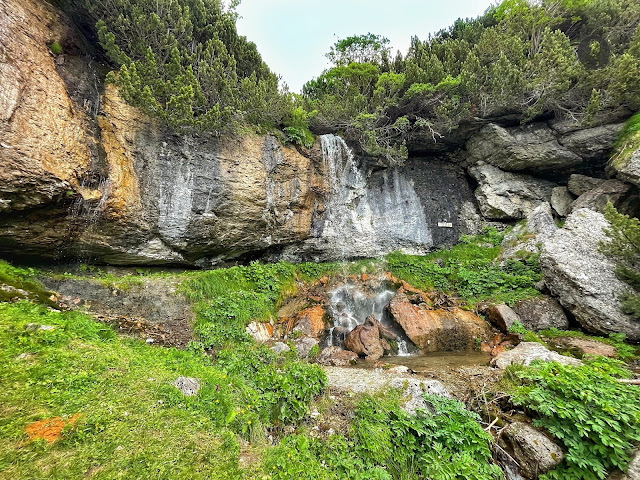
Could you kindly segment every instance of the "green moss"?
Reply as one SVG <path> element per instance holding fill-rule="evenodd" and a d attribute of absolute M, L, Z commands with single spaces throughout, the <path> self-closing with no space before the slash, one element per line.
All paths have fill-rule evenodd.
<path fill-rule="evenodd" d="M 54 55 L 58 55 L 62 53 L 62 47 L 56 40 L 49 45 L 49 47 L 51 51 Z"/>
<path fill-rule="evenodd" d="M 5 285 L 0 290 L 0 302 L 9 301 L 16 298 L 21 299 L 31 299 L 40 303 L 51 306 L 57 306 L 54 302 L 50 300 L 51 292 L 47 291 L 41 283 L 36 278 L 36 270 L 31 268 L 22 268 L 13 266 L 4 261 L 0 260 L 0 286 Z"/>
<path fill-rule="evenodd" d="M 615 148 L 611 163 L 614 168 L 618 169 L 622 168 L 626 164 L 633 152 L 640 148 L 640 111 L 627 121 L 623 129 L 620 133 Z"/>

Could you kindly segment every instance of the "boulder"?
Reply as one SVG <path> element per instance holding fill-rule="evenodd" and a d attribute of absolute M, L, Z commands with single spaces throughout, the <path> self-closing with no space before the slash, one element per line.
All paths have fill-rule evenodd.
<path fill-rule="evenodd" d="M 389 310 L 392 317 L 402 328 L 411 341 L 423 352 L 468 350 L 475 347 L 476 339 L 483 340 L 489 339 L 493 334 L 489 324 L 473 313 L 459 308 L 443 309 L 430 309 L 425 305 L 412 305 L 405 293 L 399 293 L 390 301 Z"/>
<path fill-rule="evenodd" d="M 608 159 L 621 131 L 624 127 L 624 123 L 612 123 L 585 129 L 582 129 L 562 135 L 559 139 L 559 144 L 573 153 L 579 156 L 590 166 L 598 167 L 604 165 Z"/>
<path fill-rule="evenodd" d="M 584 338 L 572 337 L 556 337 L 549 340 L 550 343 L 557 347 L 578 351 L 580 355 L 597 355 L 612 358 L 616 358 L 618 353 L 616 348 L 614 346 L 601 342 Z"/>
<path fill-rule="evenodd" d="M 518 314 L 506 304 L 490 305 L 486 311 L 486 317 L 489 321 L 503 332 L 507 333 L 513 324 L 520 321 Z"/>
<path fill-rule="evenodd" d="M 469 174 L 479 183 L 475 193 L 482 214 L 486 219 L 499 220 L 516 220 L 524 218 L 543 202 L 549 202 L 553 189 L 557 185 L 547 180 L 541 179 L 528 175 L 505 172 L 496 167 L 480 161 L 477 165 L 469 168 Z"/>
<path fill-rule="evenodd" d="M 188 396 L 196 396 L 200 388 L 200 384 L 197 378 L 180 376 L 172 383 L 183 395 Z"/>
<path fill-rule="evenodd" d="M 551 205 L 554 210 L 559 216 L 564 217 L 570 214 L 572 208 L 572 204 L 575 198 L 570 192 L 568 187 L 557 187 L 553 188 L 551 198 Z"/>
<path fill-rule="evenodd" d="M 299 332 L 304 335 L 318 339 L 324 335 L 325 331 L 325 317 L 326 313 L 325 308 L 321 305 L 317 305 L 300 311 L 296 316 L 293 331 L 295 332 Z"/>
<path fill-rule="evenodd" d="M 606 181 L 605 179 L 589 177 L 589 176 L 578 174 L 572 174 L 569 178 L 568 184 L 567 189 L 568 187 L 569 192 L 578 197 L 589 191 L 594 189 L 599 186 Z"/>
<path fill-rule="evenodd" d="M 615 262 L 599 251 L 599 244 L 610 241 L 603 230 L 609 228 L 609 224 L 601 213 L 586 209 L 578 209 L 569 216 L 563 228 L 558 230 L 544 242 L 540 259 L 540 263 L 545 282 L 552 295 L 567 309 L 586 330 L 596 333 L 606 335 L 610 333 L 625 333 L 630 340 L 635 341 L 640 340 L 640 323 L 620 310 L 621 297 L 630 287 L 615 275 Z"/>
<path fill-rule="evenodd" d="M 298 358 L 305 358 L 309 357 L 311 351 L 315 346 L 319 344 L 318 340 L 312 337 L 304 337 L 295 339 L 294 344 Z"/>
<path fill-rule="evenodd" d="M 257 343 L 264 343 L 271 339 L 274 329 L 274 327 L 272 323 L 257 322 L 255 321 L 247 325 L 245 329 L 246 333 L 250 335 Z"/>
<path fill-rule="evenodd" d="M 501 447 L 510 453 L 514 459 L 518 462 L 521 475 L 527 479 L 537 479 L 539 475 L 550 471 L 562 462 L 564 458 L 564 453 L 560 447 L 541 432 L 530 425 L 522 422 L 513 422 L 502 430 L 499 443 Z"/>
<path fill-rule="evenodd" d="M 581 157 L 559 143 L 555 131 L 543 124 L 532 124 L 520 127 L 508 129 L 494 124 L 489 124 L 467 142 L 466 148 L 472 158 L 477 161 L 482 161 L 504 170 L 515 171 L 558 171 L 572 169 L 580 165 L 583 161 Z"/>
<path fill-rule="evenodd" d="M 632 186 L 618 180 L 606 180 L 593 189 L 586 192 L 578 197 L 573 204 L 572 208 L 575 210 L 585 208 L 597 211 L 603 211 L 608 202 L 612 202 L 617 207 L 625 198 L 630 192 Z"/>
<path fill-rule="evenodd" d="M 383 339 L 381 339 L 380 330 L 380 324 L 372 314 L 366 319 L 365 323 L 357 326 L 350 332 L 345 341 L 345 348 L 350 351 L 354 352 L 370 361 L 375 361 L 391 350 L 389 344 Z"/>
<path fill-rule="evenodd" d="M 280 354 L 284 352 L 287 352 L 291 350 L 289 346 L 283 342 L 277 342 L 269 348 L 277 354 Z"/>
<path fill-rule="evenodd" d="M 431 406 L 425 400 L 423 396 L 424 393 L 450 398 L 450 394 L 444 385 L 439 380 L 431 380 L 408 378 L 398 377 L 391 380 L 390 387 L 397 389 L 402 389 L 405 401 L 401 408 L 411 415 L 415 415 L 418 409 L 427 409 Z"/>
<path fill-rule="evenodd" d="M 535 331 L 552 328 L 563 330 L 569 328 L 569 321 L 562 307 L 555 299 L 547 295 L 525 299 L 519 301 L 514 305 L 513 309 L 518 315 L 523 326 L 529 330 Z"/>
<path fill-rule="evenodd" d="M 508 259 L 517 257 L 521 252 L 534 253 L 539 253 L 542 241 L 550 237 L 558 228 L 553 217 L 549 203 L 545 202 L 538 206 L 528 214 L 525 222 L 521 222 L 508 233 L 504 238 L 502 243 L 503 251 L 501 257 L 503 262 Z"/>
<path fill-rule="evenodd" d="M 571 365 L 575 366 L 582 365 L 581 361 L 577 359 L 561 355 L 548 349 L 542 344 L 535 342 L 523 342 L 511 350 L 505 351 L 496 356 L 491 362 L 492 365 L 500 369 L 504 369 L 513 364 L 518 364 L 528 366 L 534 361 L 537 360 L 556 362 L 566 365 Z"/>
<path fill-rule="evenodd" d="M 330 346 L 323 349 L 315 360 L 318 364 L 330 366 L 346 366 L 355 363 L 359 357 L 355 352 L 348 351 L 336 346 Z"/>

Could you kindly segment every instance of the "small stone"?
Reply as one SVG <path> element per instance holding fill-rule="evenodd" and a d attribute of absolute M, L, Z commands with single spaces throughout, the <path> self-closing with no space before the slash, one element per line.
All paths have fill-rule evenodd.
<path fill-rule="evenodd" d="M 42 325 L 39 328 L 39 330 L 47 331 L 51 331 L 55 330 L 56 326 Z"/>
<path fill-rule="evenodd" d="M 552 328 L 556 328 L 560 330 L 566 330 L 569 326 L 569 321 L 561 306 L 556 300 L 549 296 L 544 295 L 542 296 L 520 300 L 514 305 L 513 309 L 518 315 L 523 326 L 529 330 L 535 331 Z"/>
<path fill-rule="evenodd" d="M 272 346 L 269 348 L 277 354 L 281 354 L 281 353 L 290 351 L 290 347 L 286 344 L 283 342 L 277 342 Z"/>
<path fill-rule="evenodd" d="M 409 372 L 409 368 L 403 365 L 399 365 L 388 369 L 387 371 L 391 373 L 402 374 L 410 373 Z"/>
<path fill-rule="evenodd" d="M 298 358 L 307 358 L 310 354 L 311 350 L 317 345 L 319 344 L 318 340 L 314 338 L 310 337 L 302 337 L 294 341 L 294 345 Z"/>
<path fill-rule="evenodd" d="M 196 396 L 200 388 L 199 382 L 196 378 L 180 376 L 177 380 L 172 383 L 183 395 L 188 396 Z"/>
<path fill-rule="evenodd" d="M 575 198 L 569 191 L 567 187 L 556 187 L 552 189 L 551 202 L 551 206 L 560 217 L 565 217 L 571 213 L 572 205 Z"/>
<path fill-rule="evenodd" d="M 404 390 L 404 396 L 408 398 L 402 408 L 411 415 L 415 415 L 417 410 L 428 408 L 428 404 L 423 397 L 423 393 L 441 396 L 449 398 L 450 394 L 444 385 L 439 380 L 430 380 L 398 377 L 393 379 L 390 384 L 392 388 L 400 389 Z"/>
<path fill-rule="evenodd" d="M 154 343 L 154 339 L 152 338 L 147 338 L 146 341 L 147 344 L 151 344 Z"/>
<path fill-rule="evenodd" d="M 345 366 L 356 362 L 358 357 L 356 353 L 348 351 L 336 346 L 332 346 L 324 348 L 315 361 L 321 365 L 334 366 Z"/>
<path fill-rule="evenodd" d="M 487 309 L 486 314 L 488 320 L 506 334 L 515 322 L 520 322 L 520 318 L 515 311 L 505 304 L 499 304 L 497 305 L 492 305 Z"/>

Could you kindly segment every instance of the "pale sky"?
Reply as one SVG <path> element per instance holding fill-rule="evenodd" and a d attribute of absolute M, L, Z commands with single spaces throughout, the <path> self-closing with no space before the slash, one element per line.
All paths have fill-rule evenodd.
<path fill-rule="evenodd" d="M 393 55 L 399 49 L 405 54 L 409 46 L 412 34 L 424 40 L 429 34 L 449 26 L 458 18 L 478 17 L 496 0 L 267 0 L 243 0 L 237 10 L 240 17 L 237 24 L 239 33 L 255 43 L 263 58 L 272 70 L 288 84 L 291 91 L 299 92 L 305 82 L 319 75 L 328 65 L 325 55 L 337 39 L 370 32 L 389 38 Z"/>

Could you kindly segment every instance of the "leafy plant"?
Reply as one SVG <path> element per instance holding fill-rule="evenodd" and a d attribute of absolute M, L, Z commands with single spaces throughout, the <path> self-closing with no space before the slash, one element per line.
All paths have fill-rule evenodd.
<path fill-rule="evenodd" d="M 56 41 L 53 41 L 49 46 L 51 52 L 55 55 L 60 55 L 62 52 L 62 48 L 60 44 Z"/>
<path fill-rule="evenodd" d="M 637 401 L 637 387 L 619 383 L 619 377 L 630 377 L 631 373 L 623 368 L 623 362 L 596 356 L 581 366 L 564 366 L 554 362 L 536 362 L 530 367 L 510 367 L 510 374 L 517 384 L 512 393 L 512 402 L 538 415 L 534 424 L 547 430 L 565 446 L 567 452 L 565 460 L 559 467 L 545 475 L 544 478 L 563 480 L 569 479 L 602 480 L 614 468 L 625 469 L 630 459 L 629 455 L 634 445 L 640 442 L 640 406 Z"/>

